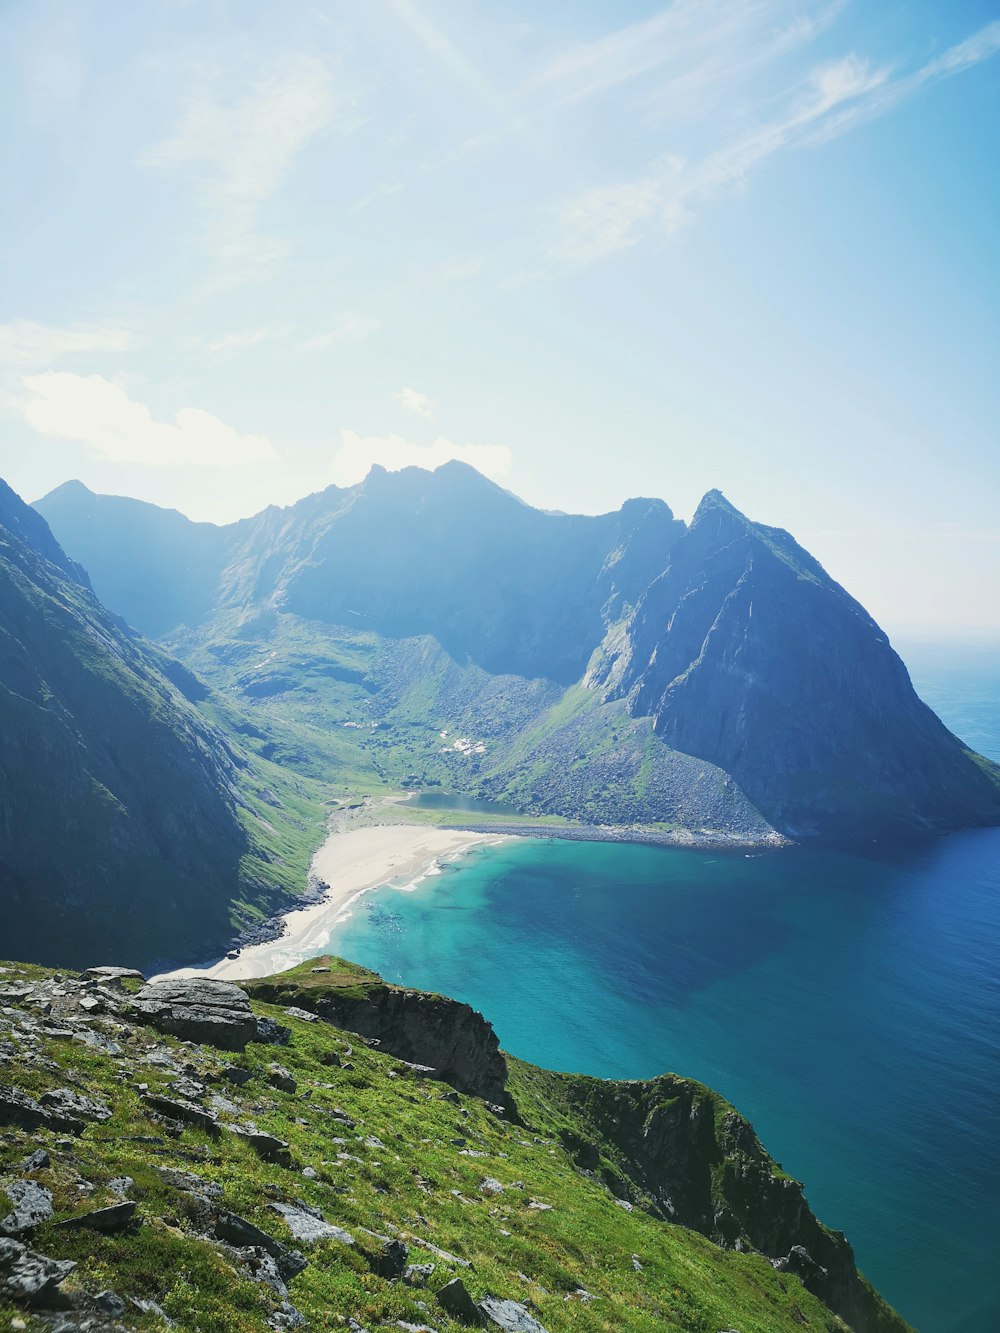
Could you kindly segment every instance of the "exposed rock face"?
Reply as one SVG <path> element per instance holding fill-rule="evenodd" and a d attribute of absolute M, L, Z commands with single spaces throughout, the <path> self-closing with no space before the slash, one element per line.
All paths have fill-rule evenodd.
<path fill-rule="evenodd" d="M 0 1238 L 0 1297 L 28 1306 L 44 1308 L 63 1308 L 67 1301 L 58 1288 L 76 1267 L 76 1263 L 68 1260 L 58 1261 L 32 1251 L 22 1244 L 10 1238 Z"/>
<path fill-rule="evenodd" d="M 257 1021 L 252 1012 L 247 993 L 231 983 L 202 978 L 188 978 L 149 983 L 134 996 L 133 1005 L 138 1017 L 161 1031 L 189 1040 L 207 1043 L 226 1050 L 242 1050 L 257 1034 Z"/>
<path fill-rule="evenodd" d="M 500 1329 L 507 1333 L 546 1333 L 545 1328 L 530 1313 L 524 1305 L 514 1301 L 488 1296 L 478 1306 L 487 1325 Z"/>
<path fill-rule="evenodd" d="M 807 1287 L 860 1333 L 869 1328 L 870 1298 L 858 1277 L 852 1248 L 843 1234 L 826 1229 L 811 1213 L 800 1183 L 774 1171 L 774 1166 L 749 1123 L 732 1110 L 719 1115 L 721 1100 L 697 1083 L 670 1075 L 647 1081 L 608 1081 L 578 1078 L 567 1081 L 568 1101 L 578 1110 L 584 1109 L 598 1137 L 615 1145 L 619 1152 L 614 1171 L 604 1173 L 614 1191 L 637 1189 L 651 1209 L 666 1220 L 695 1229 L 724 1247 L 749 1246 L 799 1275 Z M 595 1166 L 593 1148 L 582 1143 L 576 1159 L 589 1170 Z"/>
<path fill-rule="evenodd" d="M 294 995 L 297 1005 L 309 1008 L 331 1024 L 378 1042 L 380 1049 L 409 1062 L 431 1068 L 436 1075 L 459 1090 L 505 1107 L 511 1104 L 506 1090 L 507 1066 L 494 1030 L 484 1017 L 466 1004 L 440 996 L 392 987 L 384 983 L 357 988 L 311 987 L 299 990 L 293 982 L 283 983 L 280 977 L 249 983 L 255 997 L 280 1004 Z"/>
<path fill-rule="evenodd" d="M 5 1187 L 5 1191 L 13 1206 L 11 1213 L 0 1221 L 0 1232 L 14 1236 L 30 1230 L 51 1218 L 54 1211 L 51 1191 L 33 1181 L 23 1180 L 13 1182 Z"/>
<path fill-rule="evenodd" d="M 915 694 L 904 666 L 875 622 L 787 532 L 750 522 L 715 491 L 704 498 L 688 531 L 672 548 L 668 569 L 648 588 L 631 620 L 626 637 L 610 647 L 598 672 L 610 697 L 627 696 L 633 714 L 653 717 L 656 732 L 673 748 L 709 761 L 729 773 L 772 825 L 793 836 L 826 836 L 952 828 L 963 824 L 1000 822 L 1000 792 L 994 767 L 976 759 Z"/>

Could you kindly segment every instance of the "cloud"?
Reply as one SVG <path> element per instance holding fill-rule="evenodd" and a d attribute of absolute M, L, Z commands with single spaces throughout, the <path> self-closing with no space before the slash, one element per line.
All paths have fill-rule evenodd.
<path fill-rule="evenodd" d="M 257 330 L 234 331 L 211 340 L 205 345 L 205 350 L 211 354 L 237 352 L 247 348 L 252 347 L 281 335 L 269 329 L 255 329 Z"/>
<path fill-rule="evenodd" d="M 552 254 L 564 263 L 584 265 L 633 246 L 651 232 L 668 235 L 707 201 L 744 188 L 754 171 L 775 154 L 825 142 L 886 111 L 931 82 L 960 73 L 1000 51 L 1000 22 L 995 22 L 910 74 L 898 74 L 886 66 L 878 67 L 854 54 L 817 65 L 785 95 L 783 110 L 758 120 L 755 127 L 689 159 L 674 153 L 658 158 L 638 177 L 591 188 L 563 202 L 556 212 Z"/>
<path fill-rule="evenodd" d="M 431 444 L 423 446 L 409 441 L 399 435 L 377 436 L 362 436 L 352 430 L 342 429 L 341 433 L 342 443 L 334 459 L 332 480 L 339 486 L 351 486 L 362 480 L 375 463 L 392 472 L 411 466 L 432 470 L 453 459 L 465 462 L 493 480 L 499 480 L 507 476 L 512 466 L 512 453 L 507 447 L 498 445 L 457 445 L 440 435 Z"/>
<path fill-rule="evenodd" d="M 278 461 L 274 449 L 265 437 L 240 434 L 208 411 L 186 407 L 177 412 L 174 424 L 155 421 L 146 405 L 131 400 L 119 386 L 98 374 L 84 376 L 63 372 L 48 372 L 23 378 L 24 396 L 13 403 L 31 427 L 45 437 L 82 442 L 99 457 L 111 462 L 140 464 L 156 467 L 187 466 L 237 466 Z"/>
<path fill-rule="evenodd" d="M 298 344 L 298 351 L 320 351 L 337 344 L 356 342 L 382 329 L 381 321 L 375 318 L 356 314 L 345 314 L 326 332 L 304 340 Z"/>
<path fill-rule="evenodd" d="M 796 0 L 676 0 L 661 11 L 592 40 L 571 45 L 536 76 L 536 87 L 564 103 L 600 95 L 647 75 L 657 75 L 653 101 L 664 98 L 676 105 L 679 93 L 685 96 L 710 87 L 731 88 L 733 77 L 739 72 L 812 39 L 830 23 L 843 6 L 844 0 L 833 0 L 815 6 L 812 14 L 801 14 L 802 4 Z"/>
<path fill-rule="evenodd" d="M 284 255 L 286 247 L 283 241 L 258 234 L 258 215 L 262 204 L 279 189 L 303 149 L 333 122 L 336 103 L 330 73 L 320 59 L 301 57 L 277 64 L 243 96 L 228 105 L 203 92 L 188 101 L 176 132 L 141 155 L 140 163 L 150 168 L 191 170 L 203 202 L 213 219 L 209 244 L 218 258 L 247 269 L 266 268 Z"/>
<path fill-rule="evenodd" d="M 405 386 L 393 394 L 393 399 L 407 410 L 428 419 L 432 419 L 431 400 L 427 395 L 412 388 Z"/>
<path fill-rule="evenodd" d="M 130 330 L 120 326 L 81 323 L 64 327 L 49 326 L 26 320 L 14 320 L 0 326 L 0 366 L 14 367 L 22 369 L 47 366 L 68 355 L 125 351 L 134 345 L 135 339 Z"/>

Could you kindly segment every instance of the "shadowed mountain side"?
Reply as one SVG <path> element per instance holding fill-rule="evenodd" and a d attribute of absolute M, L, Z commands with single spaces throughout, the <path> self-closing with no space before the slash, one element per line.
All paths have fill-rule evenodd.
<path fill-rule="evenodd" d="M 252 783 L 247 761 L 164 675 L 165 655 L 151 652 L 107 611 L 56 545 L 43 520 L 5 487 L 0 495 L 0 735 L 0 909 L 5 947 L 23 957 L 67 963 L 111 952 L 128 962 L 187 952 L 196 944 L 232 938 L 235 902 L 268 901 L 268 875 L 258 877 L 257 848 L 248 829 L 258 823 L 237 784 Z M 203 686 L 174 662 L 176 679 L 193 693 Z M 287 894 L 271 892 L 271 902 L 287 901 Z"/>
<path fill-rule="evenodd" d="M 95 494 L 78 481 L 69 481 L 47 495 L 35 505 L 66 549 L 77 553 L 103 603 L 145 634 L 157 638 L 181 624 L 198 624 L 214 607 L 220 570 L 225 558 L 226 530 L 209 523 L 195 523 L 178 512 L 124 497 Z"/>
<path fill-rule="evenodd" d="M 904 666 L 875 622 L 786 532 L 750 522 L 715 491 L 704 498 L 688 532 L 674 547 L 669 568 L 648 588 L 622 640 L 616 643 L 595 675 L 603 676 L 609 697 L 627 696 L 633 714 L 652 717 L 657 732 L 671 747 L 705 759 L 729 772 L 772 824 L 795 836 L 938 829 L 1000 820 L 999 769 L 971 753 L 916 696 Z"/>
<path fill-rule="evenodd" d="M 651 579 L 665 567 L 670 547 L 684 529 L 661 500 L 631 500 L 614 513 L 594 517 L 553 514 L 531 508 L 466 465 L 453 461 L 432 473 L 413 467 L 393 475 L 376 466 L 363 483 L 344 491 L 333 486 L 286 509 L 270 508 L 253 518 L 219 529 L 134 501 L 92 495 L 76 482 L 58 489 L 37 505 L 91 572 L 96 587 L 114 609 L 145 632 L 160 635 L 182 624 L 198 625 L 211 610 L 281 610 L 327 624 L 340 624 L 394 638 L 432 634 L 458 663 L 473 662 L 491 672 L 550 678 L 566 686 L 579 679 L 608 622 L 633 607 Z"/>

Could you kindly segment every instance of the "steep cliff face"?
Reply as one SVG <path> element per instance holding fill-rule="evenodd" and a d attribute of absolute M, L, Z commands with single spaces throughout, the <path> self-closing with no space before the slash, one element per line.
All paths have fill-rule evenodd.
<path fill-rule="evenodd" d="M 557 1096 L 578 1126 L 567 1143 L 582 1168 L 600 1171 L 613 1188 L 669 1221 L 694 1229 L 726 1248 L 750 1248 L 769 1256 L 781 1271 L 793 1271 L 811 1291 L 859 1333 L 879 1329 L 883 1317 L 879 1301 L 858 1274 L 852 1249 L 844 1235 L 828 1230 L 815 1218 L 804 1198 L 802 1185 L 780 1171 L 761 1145 L 751 1125 L 718 1096 L 697 1083 L 671 1075 L 640 1082 L 619 1082 L 561 1076 Z M 579 1137 L 579 1125 L 586 1126 L 585 1137 Z"/>
<path fill-rule="evenodd" d="M 231 934 L 232 903 L 247 890 L 240 863 L 251 847 L 239 820 L 236 781 L 244 761 L 168 680 L 159 661 L 98 602 L 82 572 L 61 551 L 42 519 L 5 487 L 0 492 L 0 911 L 5 950 L 25 957 L 67 964 L 109 951 L 128 961 L 189 949 L 195 939 L 222 941 Z"/>
<path fill-rule="evenodd" d="M 435 1070 L 434 1075 L 461 1091 L 505 1108 L 507 1118 L 539 1136 L 551 1134 L 579 1171 L 633 1207 L 669 1223 L 698 1232 L 723 1249 L 762 1253 L 779 1273 L 790 1273 L 857 1333 L 889 1333 L 903 1325 L 858 1273 L 848 1239 L 824 1227 L 811 1212 L 800 1184 L 781 1171 L 762 1146 L 753 1129 L 724 1099 L 697 1082 L 669 1074 L 645 1081 L 617 1081 L 548 1072 L 503 1055 L 491 1024 L 467 1005 L 447 998 L 388 985 L 375 972 L 330 956 L 309 961 L 277 976 L 243 983 L 254 1001 L 295 1007 L 373 1043 L 378 1050 Z"/>
<path fill-rule="evenodd" d="M 511 1109 L 512 1105 L 506 1089 L 508 1070 L 494 1030 L 482 1015 L 468 1005 L 448 998 L 385 984 L 378 976 L 337 960 L 323 959 L 277 977 L 246 983 L 254 998 L 273 1003 L 293 1004 L 314 1013 L 335 1026 L 375 1042 L 379 1048 L 406 1061 L 433 1069 L 436 1075 L 459 1090 Z M 327 967 L 326 972 L 312 973 L 313 966 Z"/>
<path fill-rule="evenodd" d="M 602 662 L 600 677 L 610 697 L 627 697 L 633 714 L 652 717 L 657 734 L 673 748 L 710 761 L 731 774 L 770 823 L 793 836 L 904 832 L 1000 821 L 1000 793 L 996 767 L 975 758 L 915 695 L 905 668 L 874 620 L 787 533 L 750 522 L 714 491 L 702 503 L 688 532 L 673 548 L 668 569 L 648 588 L 622 638 Z"/>

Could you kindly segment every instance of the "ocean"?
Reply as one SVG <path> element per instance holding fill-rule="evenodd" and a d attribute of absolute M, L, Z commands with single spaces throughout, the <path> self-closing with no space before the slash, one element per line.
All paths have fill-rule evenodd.
<path fill-rule="evenodd" d="M 921 1333 L 981 1333 L 1000 1324 L 1000 828 L 842 851 L 800 848 L 751 855 L 545 839 L 516 841 L 476 851 L 404 893 L 390 887 L 369 895 L 336 933 L 332 947 L 392 980 L 467 1000 L 491 1019 L 506 1050 L 540 1065 L 608 1077 L 648 1077 L 669 1069 L 719 1089 L 750 1119 L 772 1155 L 806 1184 L 807 1197 L 821 1220 L 848 1233 L 862 1271 Z M 917 690 L 968 743 L 1000 761 L 1000 645 L 951 646 L 913 643 L 902 647 Z"/>

